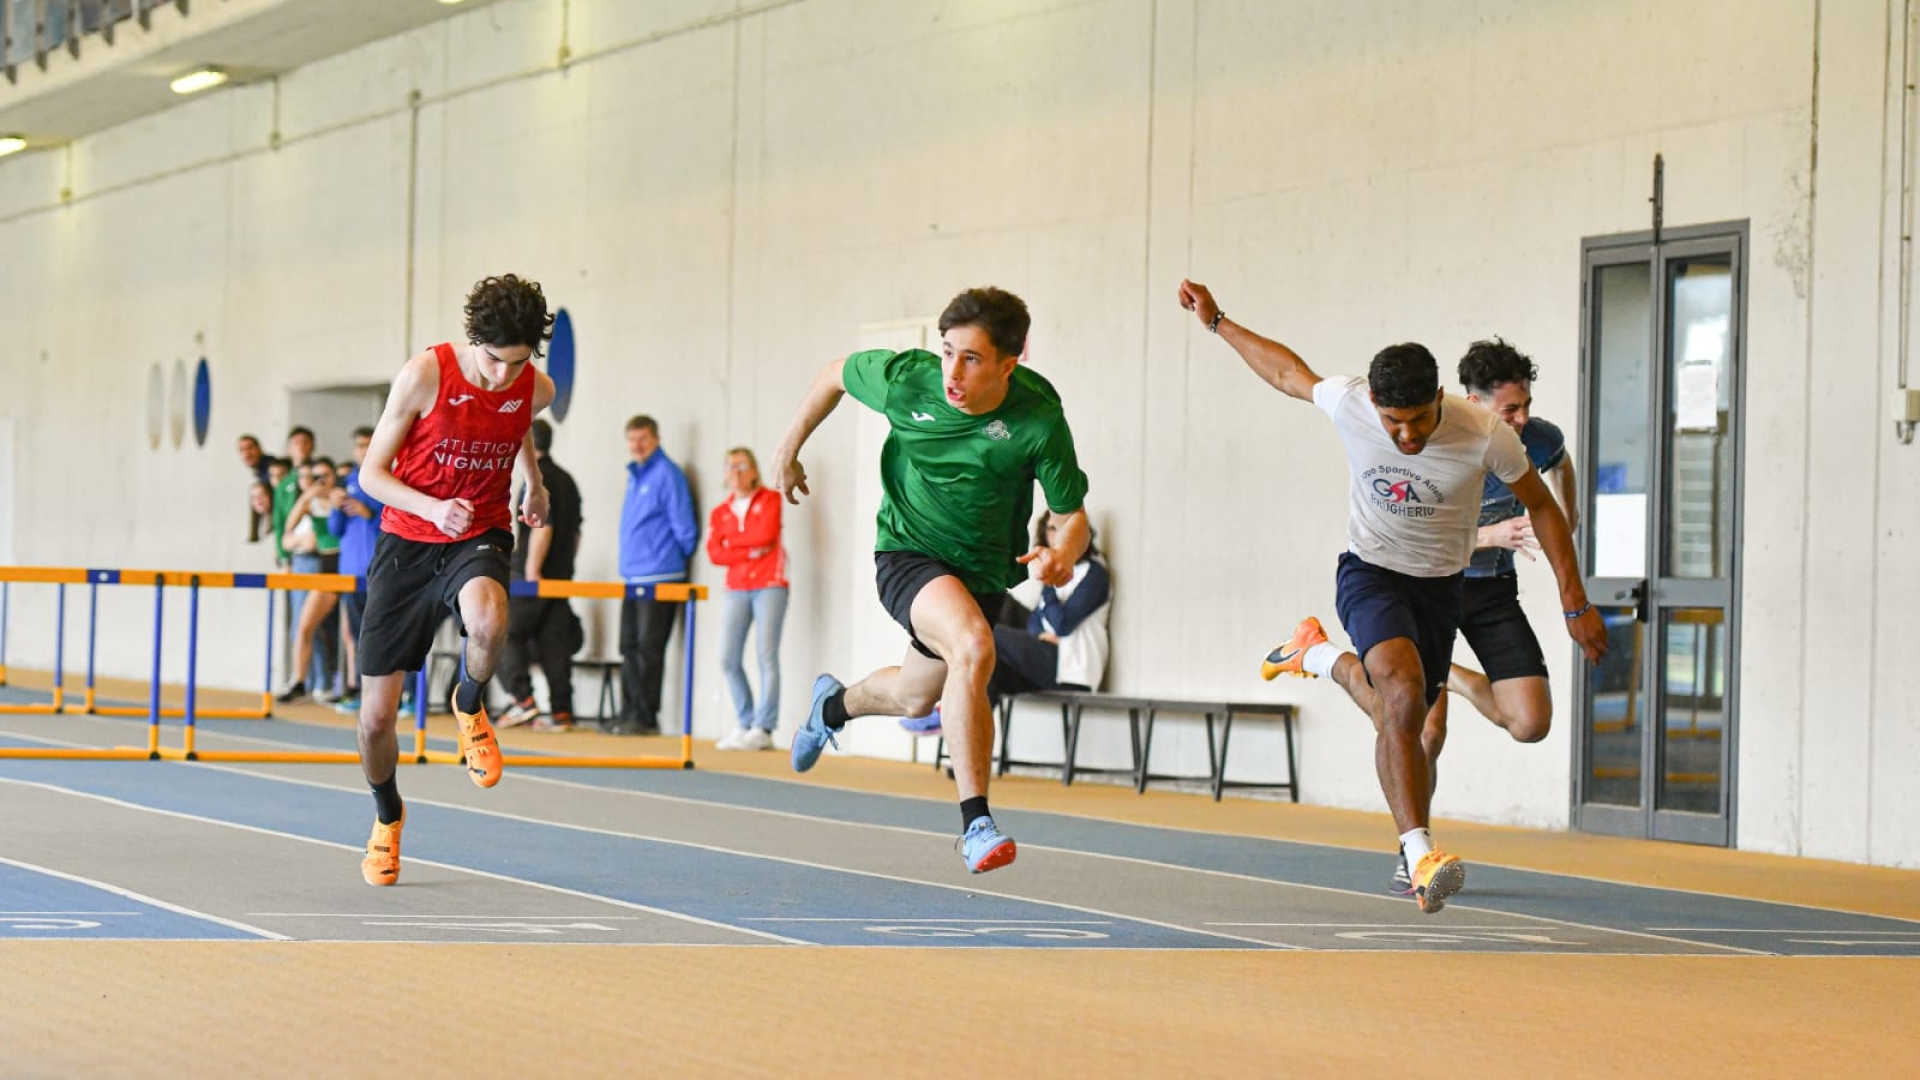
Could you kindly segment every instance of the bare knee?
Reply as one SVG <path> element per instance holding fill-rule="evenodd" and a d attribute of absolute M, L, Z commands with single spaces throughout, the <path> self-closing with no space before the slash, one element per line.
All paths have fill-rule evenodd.
<path fill-rule="evenodd" d="M 942 698 L 938 689 L 924 691 L 908 690 L 899 695 L 898 704 L 905 714 L 917 717 L 925 716 L 931 714 Z"/>
<path fill-rule="evenodd" d="M 1549 733 L 1551 725 L 1551 713 L 1532 714 L 1524 712 L 1513 719 L 1507 730 L 1511 737 L 1517 742 L 1531 744 L 1544 740 Z"/>
<path fill-rule="evenodd" d="M 376 740 L 393 735 L 397 727 L 398 716 L 396 711 L 389 709 L 383 709 L 363 700 L 358 723 L 360 737 L 364 740 Z"/>
<path fill-rule="evenodd" d="M 1379 723 L 1385 731 L 1420 735 L 1427 726 L 1425 698 L 1416 679 L 1391 678 L 1376 685 L 1380 709 Z"/>
<path fill-rule="evenodd" d="M 508 629 L 504 611 L 495 609 L 492 605 L 480 605 L 478 610 L 469 615 L 463 611 L 462 618 L 468 637 L 483 649 L 490 651 L 504 643 Z"/>
<path fill-rule="evenodd" d="M 957 669 L 970 675 L 977 675 L 982 682 L 991 673 L 996 660 L 996 649 L 990 628 L 983 622 L 977 627 L 961 633 L 950 645 L 945 659 L 950 668 Z"/>

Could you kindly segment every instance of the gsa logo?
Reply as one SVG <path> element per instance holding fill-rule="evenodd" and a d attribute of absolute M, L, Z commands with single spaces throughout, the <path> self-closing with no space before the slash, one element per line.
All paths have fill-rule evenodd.
<path fill-rule="evenodd" d="M 1417 504 L 1421 502 L 1410 480 L 1405 480 L 1395 483 L 1382 478 L 1376 478 L 1372 483 L 1373 490 L 1378 498 L 1390 503 L 1410 503 Z"/>

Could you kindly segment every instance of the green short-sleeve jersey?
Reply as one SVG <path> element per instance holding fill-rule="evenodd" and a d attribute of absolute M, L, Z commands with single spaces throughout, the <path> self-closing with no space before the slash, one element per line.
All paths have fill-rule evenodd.
<path fill-rule="evenodd" d="M 1024 366 L 1015 366 L 1005 401 L 989 414 L 971 415 L 956 408 L 946 399 L 940 358 L 929 352 L 876 350 L 852 354 L 843 365 L 843 385 L 853 397 L 886 416 L 891 430 L 881 453 L 882 500 L 878 514 L 876 551 L 915 551 L 953 565 L 971 591 L 990 594 L 1023 581 L 1026 569 L 1013 560 L 1031 547 L 1027 527 L 1033 512 L 1033 485 L 1037 480 L 1052 512 L 1069 513 L 1081 507 L 1089 484 L 1077 461 L 1073 440 L 1057 393 L 1047 380 Z"/>

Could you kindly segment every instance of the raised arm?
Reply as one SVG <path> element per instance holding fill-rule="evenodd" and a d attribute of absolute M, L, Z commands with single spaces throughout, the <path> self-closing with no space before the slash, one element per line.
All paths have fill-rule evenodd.
<path fill-rule="evenodd" d="M 1195 313 L 1200 322 L 1232 346 L 1251 370 L 1264 381 L 1291 397 L 1311 402 L 1314 388 L 1321 380 L 1296 353 L 1286 346 L 1266 338 L 1227 318 L 1206 286 L 1184 279 L 1179 290 L 1179 299 L 1182 307 Z"/>
<path fill-rule="evenodd" d="M 1529 468 L 1526 474 L 1508 485 L 1527 508 L 1539 546 L 1548 559 L 1558 582 L 1561 604 L 1569 632 L 1591 663 L 1597 663 L 1608 649 L 1606 630 L 1599 612 L 1592 607 L 1585 591 L 1571 534 L 1565 517 L 1537 471 Z"/>
<path fill-rule="evenodd" d="M 805 471 L 798 459 L 798 454 L 814 431 L 834 409 L 845 392 L 843 380 L 844 359 L 836 359 L 825 366 L 811 384 L 786 434 L 776 448 L 770 463 L 774 490 L 785 496 L 790 503 L 798 504 L 800 498 L 794 493 L 808 494 Z"/>

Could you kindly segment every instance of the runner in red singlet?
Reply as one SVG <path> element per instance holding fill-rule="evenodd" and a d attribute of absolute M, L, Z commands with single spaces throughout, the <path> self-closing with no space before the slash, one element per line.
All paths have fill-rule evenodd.
<path fill-rule="evenodd" d="M 397 788 L 397 712 L 403 681 L 424 663 L 440 620 L 451 611 L 467 640 L 452 706 L 470 779 L 489 788 L 501 778 L 502 759 L 484 707 L 485 689 L 505 642 L 511 533 L 510 490 L 516 470 L 527 492 L 521 517 L 530 527 L 545 527 L 548 502 L 529 432 L 532 419 L 555 398 L 553 381 L 531 366 L 554 323 L 539 284 L 510 276 L 484 278 L 470 293 L 465 304 L 467 346 L 440 344 L 411 358 L 396 378 L 360 472 L 362 488 L 385 504 L 381 534 L 367 575 L 367 599 L 359 645 L 362 690 L 358 740 L 363 770 L 375 796 L 377 817 L 361 869 L 369 885 L 392 885 L 398 880 L 403 806 Z"/>

